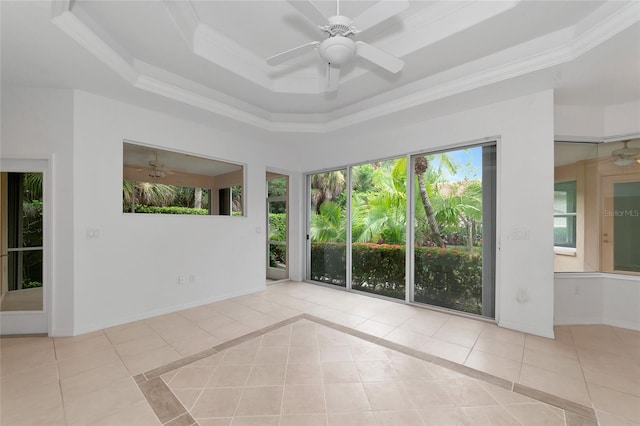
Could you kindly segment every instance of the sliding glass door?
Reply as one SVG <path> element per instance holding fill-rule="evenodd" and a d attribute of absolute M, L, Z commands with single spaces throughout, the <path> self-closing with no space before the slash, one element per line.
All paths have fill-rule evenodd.
<path fill-rule="evenodd" d="M 404 300 L 406 276 L 405 271 L 406 219 L 406 157 L 358 165 L 351 168 L 351 240 L 352 277 L 351 282 L 352 289 Z"/>
<path fill-rule="evenodd" d="M 413 301 L 494 318 L 495 186 L 495 145 L 471 147 L 432 154 L 420 154 L 412 157 L 415 188 L 414 195 L 413 224 L 414 254 Z"/>
<path fill-rule="evenodd" d="M 427 153 L 354 165 L 343 169 L 309 175 L 308 280 L 391 298 L 426 304 L 492 318 L 495 314 L 495 247 L 496 143 L 489 143 L 434 153 Z"/>
<path fill-rule="evenodd" d="M 347 260 L 347 169 L 341 169 L 308 176 L 310 210 L 309 215 L 309 226 L 307 237 L 309 244 L 308 279 L 323 283 L 346 288 L 347 280 L 346 268 Z"/>

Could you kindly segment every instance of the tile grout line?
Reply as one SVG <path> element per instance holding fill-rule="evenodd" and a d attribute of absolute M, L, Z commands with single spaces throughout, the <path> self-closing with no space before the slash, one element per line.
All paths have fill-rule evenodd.
<path fill-rule="evenodd" d="M 306 313 L 302 313 L 231 340 L 199 353 L 146 372 L 136 377 L 142 376 L 146 382 L 156 378 L 162 382 L 161 375 L 237 345 L 303 319 L 316 323 L 381 346 L 385 347 L 448 369 L 531 398 L 561 409 L 565 412 L 565 419 L 568 412 L 583 419 L 597 422 L 596 414 L 594 409 L 551 394 L 521 385 L 513 381 L 509 381 L 493 375 L 429 354 L 368 334 L 358 330 L 317 317 Z M 188 413 L 190 412 L 177 400 L 179 404 Z M 167 386 L 167 391 L 175 398 L 171 391 Z M 283 391 L 283 404 L 284 402 L 284 389 Z M 151 406 L 151 401 L 147 400 Z"/>

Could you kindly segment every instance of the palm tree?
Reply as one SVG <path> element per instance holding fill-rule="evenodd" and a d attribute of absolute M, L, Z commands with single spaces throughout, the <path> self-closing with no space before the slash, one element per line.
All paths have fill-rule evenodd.
<path fill-rule="evenodd" d="M 441 237 L 440 228 L 436 220 L 435 213 L 428 194 L 425 182 L 424 176 L 429 167 L 429 159 L 425 156 L 417 156 L 414 160 L 414 164 L 415 172 L 418 182 L 420 196 L 431 232 L 432 238 L 435 244 L 439 247 L 444 247 L 444 242 Z"/>
<path fill-rule="evenodd" d="M 37 200 L 42 200 L 43 177 L 43 173 L 33 172 L 23 173 L 23 178 L 24 192 L 25 198 L 30 201 Z"/>
<path fill-rule="evenodd" d="M 170 185 L 144 182 L 135 182 L 123 180 L 123 207 L 131 206 L 133 210 L 136 204 L 141 204 L 153 206 L 164 206 L 171 205 L 176 197 L 176 187 Z"/>
<path fill-rule="evenodd" d="M 312 210 L 319 213 L 322 204 L 328 201 L 334 201 L 337 196 L 343 192 L 346 184 L 344 172 L 339 170 L 324 173 L 314 174 L 311 178 L 311 196 Z"/>
<path fill-rule="evenodd" d="M 442 191 L 441 194 L 446 194 L 433 201 L 437 209 L 436 218 L 439 224 L 454 229 L 459 230 L 461 226 L 465 229 L 466 238 L 468 247 L 472 247 L 474 240 L 473 230 L 476 224 L 482 217 L 482 189 L 480 181 L 462 181 L 464 182 L 453 183 L 447 186 L 447 191 Z"/>
<path fill-rule="evenodd" d="M 406 204 L 406 160 L 402 158 L 397 160 L 379 163 L 377 169 L 373 172 L 372 181 L 373 189 L 364 193 L 354 191 L 353 214 L 353 235 L 354 241 L 363 242 L 383 242 L 391 244 L 401 244 L 405 242 Z"/>
<path fill-rule="evenodd" d="M 320 205 L 318 213 L 313 213 L 311 217 L 311 225 L 310 234 L 312 242 L 346 242 L 346 218 L 343 209 L 334 202 L 328 201 Z"/>

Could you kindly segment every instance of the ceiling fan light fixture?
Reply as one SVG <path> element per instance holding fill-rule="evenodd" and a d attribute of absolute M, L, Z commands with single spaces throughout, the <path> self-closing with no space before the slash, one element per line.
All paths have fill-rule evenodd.
<path fill-rule="evenodd" d="M 614 164 L 618 166 L 628 166 L 632 164 L 636 161 L 640 162 L 640 160 L 637 160 L 632 157 L 622 157 L 623 156 L 620 157 L 614 161 Z"/>
<path fill-rule="evenodd" d="M 321 57 L 330 64 L 341 65 L 349 61 L 356 54 L 356 45 L 354 41 L 346 37 L 337 35 L 322 41 L 319 47 L 319 53 Z"/>
<path fill-rule="evenodd" d="M 154 169 L 149 172 L 149 177 L 154 178 L 163 178 L 167 175 L 162 171 L 157 169 Z"/>
<path fill-rule="evenodd" d="M 640 164 L 640 148 L 632 148 L 628 147 L 628 143 L 632 140 L 623 141 L 623 148 L 612 151 L 611 155 L 615 158 L 614 164 L 618 166 L 627 166 L 631 165 L 635 162 L 639 162 L 637 163 Z"/>

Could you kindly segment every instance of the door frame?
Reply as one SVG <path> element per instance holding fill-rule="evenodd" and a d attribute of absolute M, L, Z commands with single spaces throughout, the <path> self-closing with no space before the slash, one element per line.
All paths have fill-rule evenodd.
<path fill-rule="evenodd" d="M 51 159 L 4 159 L 0 160 L 0 172 L 23 172 L 37 172 L 43 174 L 43 258 L 42 262 L 43 272 L 43 311 L 12 311 L 0 312 L 0 335 L 49 333 L 51 322 L 51 303 L 53 291 L 51 267 L 51 200 L 52 182 L 50 170 L 51 166 Z M 6 257 L 2 257 L 1 268 L 3 287 L 8 264 Z M 2 250 L 6 250 L 6 238 L 3 232 Z M 5 210 L 5 204 L 1 203 L 1 208 Z"/>

